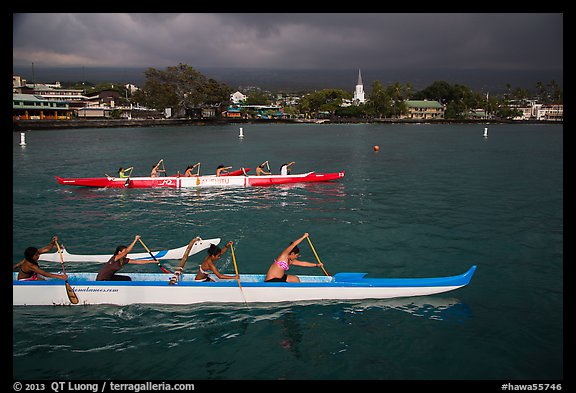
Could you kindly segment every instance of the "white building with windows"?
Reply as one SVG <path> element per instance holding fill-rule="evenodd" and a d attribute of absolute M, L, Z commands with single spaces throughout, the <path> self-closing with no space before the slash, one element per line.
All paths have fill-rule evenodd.
<path fill-rule="evenodd" d="M 248 97 L 240 92 L 241 91 L 236 91 L 235 93 L 231 94 L 230 99 L 232 103 L 237 104 L 245 101 Z"/>

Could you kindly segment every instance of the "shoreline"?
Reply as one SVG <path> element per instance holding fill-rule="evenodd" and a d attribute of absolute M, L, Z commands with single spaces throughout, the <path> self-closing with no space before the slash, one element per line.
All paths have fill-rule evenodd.
<path fill-rule="evenodd" d="M 563 124 L 563 121 L 522 120 L 498 120 L 490 119 L 468 120 L 426 119 L 427 120 L 413 119 L 376 119 L 354 118 L 339 118 L 337 119 L 130 119 L 93 119 L 71 120 L 13 120 L 13 132 L 19 132 L 29 130 L 56 129 L 83 128 L 141 127 L 172 126 L 184 125 L 209 126 L 236 124 L 278 124 L 282 123 L 305 124 L 368 124 L 372 123 L 379 124 L 495 124 Z"/>

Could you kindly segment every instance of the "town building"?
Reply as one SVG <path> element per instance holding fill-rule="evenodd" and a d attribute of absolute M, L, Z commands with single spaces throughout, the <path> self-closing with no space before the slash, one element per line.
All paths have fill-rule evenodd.
<path fill-rule="evenodd" d="M 538 111 L 537 116 L 537 120 L 554 121 L 563 121 L 563 104 L 544 104 Z"/>
<path fill-rule="evenodd" d="M 230 99 L 233 104 L 236 104 L 245 102 L 248 97 L 239 91 L 234 92 L 236 93 L 231 94 Z"/>
<path fill-rule="evenodd" d="M 407 100 L 403 102 L 406 104 L 408 111 L 408 115 L 405 115 L 401 118 L 410 119 L 420 120 L 437 119 L 443 119 L 445 110 L 443 105 L 439 101 L 419 100 Z"/>
<path fill-rule="evenodd" d="M 105 118 L 110 118 L 112 110 L 110 107 L 100 106 L 89 106 L 81 108 L 76 110 L 76 114 L 78 118 L 86 119 L 87 118 L 92 118 L 92 119 L 96 118 L 100 119 Z"/>
<path fill-rule="evenodd" d="M 513 118 L 513 120 L 527 120 L 550 121 L 563 121 L 563 104 L 541 104 L 534 100 L 525 100 L 518 102 L 512 102 L 509 107 L 521 111 L 520 115 Z"/>
<path fill-rule="evenodd" d="M 68 102 L 63 100 L 46 99 L 38 95 L 28 94 L 21 94 L 13 93 L 13 120 L 42 120 L 46 119 L 55 120 L 64 120 L 71 119 L 73 111 L 69 106 Z"/>

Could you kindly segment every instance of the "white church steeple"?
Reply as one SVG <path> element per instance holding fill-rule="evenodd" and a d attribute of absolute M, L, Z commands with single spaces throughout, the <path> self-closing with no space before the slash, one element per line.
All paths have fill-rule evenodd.
<path fill-rule="evenodd" d="M 354 102 L 358 104 L 361 103 L 365 103 L 364 91 L 363 86 L 360 69 L 359 68 L 358 78 L 358 82 L 357 82 L 354 94 Z"/>

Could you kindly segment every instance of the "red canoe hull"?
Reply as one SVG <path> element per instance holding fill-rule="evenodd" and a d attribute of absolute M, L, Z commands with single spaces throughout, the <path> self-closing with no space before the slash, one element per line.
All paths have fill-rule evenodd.
<path fill-rule="evenodd" d="M 184 188 L 218 186 L 222 187 L 235 186 L 267 186 L 285 184 L 320 182 L 334 181 L 344 177 L 345 171 L 332 173 L 319 173 L 311 172 L 304 174 L 291 175 L 283 176 L 279 175 L 257 176 L 228 176 L 218 177 L 214 176 L 182 177 L 173 176 L 169 177 L 133 177 L 129 179 L 109 177 L 91 178 L 63 178 L 56 176 L 58 183 L 62 185 L 105 188 Z"/>

